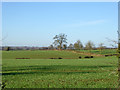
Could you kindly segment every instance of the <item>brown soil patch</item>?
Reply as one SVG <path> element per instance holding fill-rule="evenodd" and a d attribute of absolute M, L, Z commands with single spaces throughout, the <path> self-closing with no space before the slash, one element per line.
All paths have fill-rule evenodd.
<path fill-rule="evenodd" d="M 94 56 L 99 57 L 103 57 L 104 55 L 92 53 L 84 52 L 79 51 L 67 50 L 56 50 L 56 49 L 53 51 L 68 51 L 74 53 L 80 54 L 88 56 Z"/>

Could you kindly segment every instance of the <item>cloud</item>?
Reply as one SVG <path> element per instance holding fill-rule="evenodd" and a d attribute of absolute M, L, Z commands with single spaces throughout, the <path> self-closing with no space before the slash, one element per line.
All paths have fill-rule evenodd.
<path fill-rule="evenodd" d="M 85 26 L 98 25 L 106 22 L 104 21 L 106 20 L 96 20 L 92 21 L 86 21 L 78 23 L 77 23 L 66 25 L 68 27 L 76 27 Z"/>

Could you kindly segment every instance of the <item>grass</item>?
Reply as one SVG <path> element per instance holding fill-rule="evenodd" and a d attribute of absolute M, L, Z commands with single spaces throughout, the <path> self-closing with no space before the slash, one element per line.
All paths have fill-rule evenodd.
<path fill-rule="evenodd" d="M 62 51 L 48 50 L 37 50 L 39 51 L 35 50 L 37 51 L 3 51 L 2 54 L 3 55 L 2 58 L 5 59 L 9 59 L 22 58 L 22 57 L 26 58 L 37 59 L 45 59 L 54 58 L 52 57 L 56 58 L 61 57 L 66 59 L 67 58 L 77 59 L 80 55 L 81 57 L 81 54 L 78 54 L 67 51 Z M 83 54 L 82 56 L 84 56 Z"/>
<path fill-rule="evenodd" d="M 76 50 L 78 51 L 85 52 L 86 53 L 90 53 L 88 52 L 92 53 L 105 55 L 106 54 L 117 54 L 117 49 L 104 49 L 102 50 L 90 50 L 92 51 L 88 50 Z"/>
<path fill-rule="evenodd" d="M 5 88 L 114 88 L 118 87 L 118 79 L 117 64 L 118 60 L 115 56 L 109 57 L 103 57 L 87 59 L 75 59 L 75 58 L 79 56 L 80 54 L 70 52 L 66 51 L 20 51 L 12 51 L 8 52 L 4 51 L 3 53 L 2 68 L 2 79 L 4 83 L 5 81 Z M 56 56 L 56 57 L 60 56 L 64 58 L 69 58 L 67 57 L 74 58 L 72 59 L 48 59 L 46 58 Z M 33 59 L 16 59 L 14 58 L 18 56 L 21 57 L 25 57 L 28 55 Z M 41 57 L 33 56 L 37 54 L 41 55 L 39 56 Z M 13 54 L 14 52 L 14 56 Z"/>

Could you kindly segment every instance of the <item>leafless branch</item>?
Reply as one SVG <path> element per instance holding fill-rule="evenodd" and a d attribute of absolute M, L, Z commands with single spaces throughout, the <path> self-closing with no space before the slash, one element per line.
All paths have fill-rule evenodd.
<path fill-rule="evenodd" d="M 107 42 L 112 42 L 116 44 L 117 44 L 119 43 L 115 40 L 111 40 L 113 39 L 105 38 L 109 41 Z"/>

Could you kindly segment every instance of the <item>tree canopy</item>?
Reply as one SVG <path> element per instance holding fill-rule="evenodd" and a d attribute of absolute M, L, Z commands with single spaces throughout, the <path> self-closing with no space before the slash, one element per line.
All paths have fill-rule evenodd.
<path fill-rule="evenodd" d="M 83 47 L 83 45 L 81 41 L 80 40 L 76 40 L 78 41 L 74 44 L 74 48 L 77 49 L 82 49 Z"/>
<path fill-rule="evenodd" d="M 60 49 L 64 48 L 63 47 L 63 44 L 66 44 L 67 42 L 67 35 L 66 35 L 62 33 L 58 35 L 57 35 L 53 38 L 54 40 L 53 44 L 59 48 Z"/>

